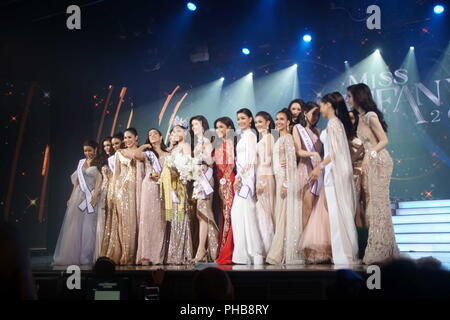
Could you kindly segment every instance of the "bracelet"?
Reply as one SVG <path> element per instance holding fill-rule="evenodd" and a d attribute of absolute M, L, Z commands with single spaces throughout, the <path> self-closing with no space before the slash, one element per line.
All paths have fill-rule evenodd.
<path fill-rule="evenodd" d="M 320 163 L 319 165 L 322 170 L 326 167 L 322 164 L 324 163 Z"/>
<path fill-rule="evenodd" d="M 372 158 L 376 158 L 377 156 L 377 151 L 374 150 L 370 152 L 371 159 Z"/>

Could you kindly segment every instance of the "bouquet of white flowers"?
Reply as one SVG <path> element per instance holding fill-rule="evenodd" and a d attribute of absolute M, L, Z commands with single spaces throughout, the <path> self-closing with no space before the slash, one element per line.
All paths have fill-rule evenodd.
<path fill-rule="evenodd" d="M 196 161 L 196 160 L 189 155 L 186 155 L 179 153 L 167 156 L 165 162 L 169 168 L 175 168 L 178 172 L 181 180 L 184 185 L 189 181 L 197 181 L 201 174 L 201 167 Z"/>

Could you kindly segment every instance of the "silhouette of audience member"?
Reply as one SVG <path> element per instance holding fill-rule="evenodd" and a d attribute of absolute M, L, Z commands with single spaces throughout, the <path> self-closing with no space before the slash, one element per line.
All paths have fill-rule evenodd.
<path fill-rule="evenodd" d="M 29 252 L 23 241 L 20 237 L 16 228 L 0 220 L 0 300 L 32 300 L 37 299 L 36 290 L 31 271 L 29 255 Z"/>
<path fill-rule="evenodd" d="M 207 301 L 230 300 L 234 300 L 234 289 L 230 279 L 226 272 L 217 268 L 209 267 L 211 268 L 206 268 L 197 273 L 194 278 L 194 299 L 198 300 Z"/>

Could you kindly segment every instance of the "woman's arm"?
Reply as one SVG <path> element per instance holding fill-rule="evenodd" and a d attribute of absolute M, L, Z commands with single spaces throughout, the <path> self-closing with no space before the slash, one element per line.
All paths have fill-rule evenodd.
<path fill-rule="evenodd" d="M 375 145 L 371 151 L 374 151 L 379 152 L 385 148 L 388 144 L 388 139 L 386 134 L 382 127 L 377 115 L 375 113 L 369 115 L 369 127 L 371 128 L 378 140 L 378 144 Z"/>
<path fill-rule="evenodd" d="M 267 168 L 271 167 L 272 163 L 273 142 L 273 138 L 272 134 L 269 133 L 263 138 L 266 139 L 265 150 L 265 161 L 263 162 L 263 166 Z"/>
<path fill-rule="evenodd" d="M 133 153 L 133 158 L 136 160 L 140 161 L 144 161 L 146 156 L 144 152 L 144 150 L 150 148 L 151 150 L 151 145 L 149 144 L 144 144 L 136 149 Z"/>
<path fill-rule="evenodd" d="M 304 158 L 313 157 L 315 158 L 317 162 L 320 162 L 321 158 L 319 153 L 315 152 L 309 152 L 303 149 L 302 146 L 301 139 L 297 129 L 294 126 L 293 131 L 293 136 L 295 148 L 297 156 Z"/>

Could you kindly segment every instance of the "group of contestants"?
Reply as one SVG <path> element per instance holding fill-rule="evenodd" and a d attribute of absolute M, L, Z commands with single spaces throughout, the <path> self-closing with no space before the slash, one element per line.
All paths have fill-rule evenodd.
<path fill-rule="evenodd" d="M 71 177 L 74 187 L 70 197 L 54 255 L 54 265 L 93 264 L 98 257 L 106 256 L 119 265 L 187 264 L 205 261 L 221 264 L 306 264 L 330 263 L 339 264 L 380 263 L 399 254 L 392 224 L 389 196 L 389 186 L 393 165 L 387 149 L 387 126 L 373 99 L 369 87 L 361 83 L 348 87 L 347 96 L 348 111 L 344 97 L 338 92 L 326 94 L 318 104 L 297 99 L 276 114 L 274 120 L 268 112 L 260 111 L 254 117 L 250 110 L 243 108 L 236 112 L 239 134 L 235 133 L 234 121 L 227 116 L 214 120 L 214 130 L 210 130 L 207 119 L 202 116 L 192 117 L 188 123 L 177 117 L 172 124 L 167 148 L 158 129 L 149 130 L 145 144 L 138 146 L 138 132 L 130 127 L 125 132 L 103 140 L 100 148 L 94 140 L 83 143 L 84 157 Z M 202 174 L 199 180 L 185 183 L 176 168 L 166 165 L 167 156 L 179 154 L 189 155 L 202 166 Z M 358 257 L 358 228 L 368 228 L 367 246 L 362 261 Z M 329 121 L 323 131 L 316 127 L 321 115 Z M 202 197 L 193 197 L 194 184 L 201 185 Z"/>

